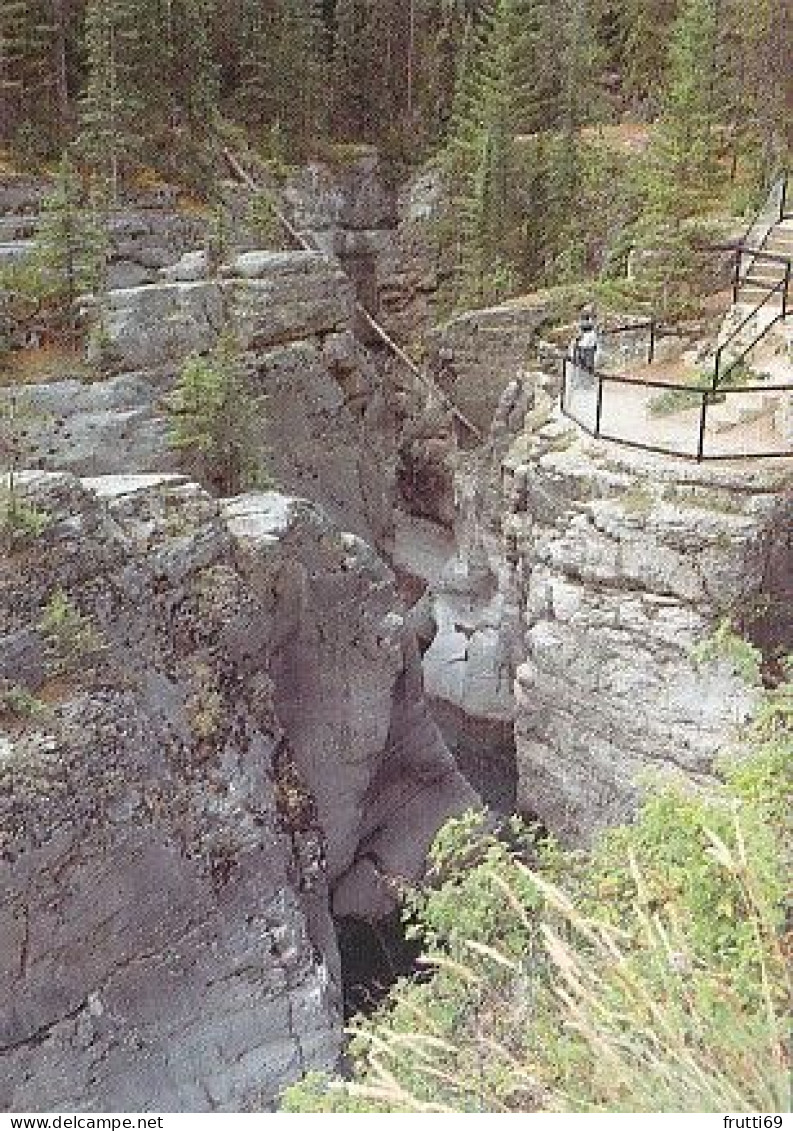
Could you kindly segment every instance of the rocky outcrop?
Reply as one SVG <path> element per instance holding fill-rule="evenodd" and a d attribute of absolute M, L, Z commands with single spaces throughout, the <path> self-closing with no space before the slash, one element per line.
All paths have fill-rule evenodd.
<path fill-rule="evenodd" d="M 339 267 L 318 253 L 250 253 L 238 255 L 219 278 L 189 282 L 169 281 L 112 292 L 108 300 L 102 363 L 116 372 L 111 377 L 88 384 L 71 380 L 0 391 L 0 402 L 15 396 L 25 404 L 21 459 L 26 466 L 92 475 L 178 470 L 177 454 L 171 449 L 165 399 L 186 356 L 210 350 L 223 330 L 234 325 L 248 362 L 252 399 L 262 406 L 257 443 L 260 464 L 285 492 L 307 496 L 323 504 L 342 526 L 380 543 L 389 529 L 395 457 L 378 373 L 351 333 L 353 289 Z"/>
<path fill-rule="evenodd" d="M 681 775 L 693 781 L 709 776 L 715 756 L 753 708 L 757 691 L 728 657 L 699 661 L 697 649 L 726 617 L 750 635 L 775 608 L 774 621 L 791 604 L 791 582 L 779 562 L 791 562 L 790 530 L 793 525 L 793 479 L 781 464 L 696 464 L 640 453 L 583 438 L 566 420 L 553 419 L 514 445 L 505 463 L 508 496 L 514 501 L 505 524 L 506 541 L 517 549 L 514 569 L 522 575 L 526 657 L 516 678 L 516 736 L 521 806 L 568 839 L 585 842 L 596 828 L 626 820 L 633 813 L 649 770 Z"/>
<path fill-rule="evenodd" d="M 164 185 L 157 189 L 139 191 L 128 205 L 119 208 L 109 217 L 107 229 L 107 282 L 110 289 L 134 287 L 157 281 L 159 270 L 173 265 L 188 248 L 203 240 L 207 226 L 205 217 L 196 212 L 179 207 L 179 194 L 176 189 Z M 33 253 L 42 210 L 53 189 L 53 182 L 18 177 L 0 180 L 0 263 L 7 264 L 27 258 Z"/>
<path fill-rule="evenodd" d="M 163 189 L 145 208 L 146 199 L 138 200 L 138 206 L 121 209 L 110 218 L 108 226 L 109 253 L 108 284 L 111 289 L 131 288 L 158 281 L 160 270 L 172 266 L 186 251 L 204 238 L 206 226 L 204 217 L 177 209 L 177 193 Z"/>
<path fill-rule="evenodd" d="M 340 1048 L 339 962 L 329 907 L 374 918 L 393 907 L 396 884 L 419 874 L 429 840 L 446 816 L 475 801 L 426 715 L 413 636 L 405 626 L 390 573 L 358 537 L 339 532 L 313 504 L 273 493 L 246 496 L 220 504 L 180 477 L 134 476 L 79 480 L 67 475 L 30 473 L 18 485 L 25 506 L 41 516 L 42 533 L 20 531 L 0 575 L 0 863 L 3 897 L 0 907 L 0 1106 L 7 1110 L 259 1110 L 271 1105 L 280 1088 L 309 1069 L 333 1065 Z"/>
<path fill-rule="evenodd" d="M 233 321 L 240 335 L 242 348 L 253 350 L 338 331 L 348 324 L 352 314 L 352 290 L 344 274 L 319 252 L 258 252 L 241 255 L 227 270 L 228 278 L 182 280 L 115 291 L 108 297 L 105 319 L 107 355 L 118 372 L 138 371 L 181 362 L 191 353 L 209 351 L 221 331 Z"/>
<path fill-rule="evenodd" d="M 291 211 L 293 223 L 312 245 L 338 260 L 355 286 L 358 298 L 371 311 L 378 310 L 383 268 L 394 246 L 393 233 L 398 221 L 397 195 L 386 176 L 379 153 L 370 147 L 339 147 L 334 161 L 313 161 L 289 174 L 283 189 L 283 197 Z"/>
<path fill-rule="evenodd" d="M 551 299 L 540 292 L 489 308 L 465 312 L 434 329 L 429 336 L 429 346 L 437 360 L 437 377 L 439 384 L 468 417 L 484 431 L 489 429 L 504 388 L 506 377 L 524 368 L 536 345 L 538 331 L 548 317 L 551 307 Z"/>
<path fill-rule="evenodd" d="M 454 533 L 409 516 L 398 521 L 393 556 L 402 574 L 423 584 L 436 631 L 425 659 L 426 686 L 447 739 L 471 778 L 497 806 L 498 797 L 487 791 L 505 770 L 507 728 L 514 728 L 518 807 L 567 841 L 586 844 L 597 829 L 631 819 L 652 773 L 677 775 L 693 786 L 710 781 L 714 759 L 755 706 L 758 688 L 730 655 L 701 649 L 726 620 L 762 650 L 772 675 L 775 660 L 793 647 L 793 478 L 788 461 L 696 463 L 646 454 L 586 437 L 555 410 L 555 377 L 529 372 L 505 388 L 495 414 L 488 447 L 458 458 Z M 471 766 L 470 750 L 475 741 L 488 755 L 484 773 Z"/>

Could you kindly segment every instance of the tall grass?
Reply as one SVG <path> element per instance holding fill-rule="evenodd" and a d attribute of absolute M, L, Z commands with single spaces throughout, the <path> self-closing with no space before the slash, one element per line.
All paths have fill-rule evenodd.
<path fill-rule="evenodd" d="M 786 1043 L 790 993 L 785 957 L 785 842 L 793 732 L 789 689 L 767 700 L 751 743 L 752 753 L 728 771 L 726 787 L 696 796 L 671 788 L 650 801 L 636 824 L 613 832 L 586 858 L 535 846 L 531 864 L 490 837 L 471 850 L 471 821 L 463 822 L 460 836 L 447 830 L 434 857 L 434 882 L 408 902 L 426 944 L 425 963 L 434 971 L 429 981 L 404 980 L 374 1018 L 359 1021 L 351 1037 L 352 1081 L 309 1081 L 287 1096 L 287 1110 L 347 1110 L 399 1112 L 654 1111 L 661 1112 L 786 1111 L 789 1100 L 789 1051 Z"/>

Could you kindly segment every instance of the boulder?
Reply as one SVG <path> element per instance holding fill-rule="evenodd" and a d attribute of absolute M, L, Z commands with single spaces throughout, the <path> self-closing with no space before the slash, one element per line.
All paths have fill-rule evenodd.
<path fill-rule="evenodd" d="M 524 369 L 536 343 L 537 332 L 548 316 L 551 301 L 540 293 L 494 307 L 463 313 L 435 329 L 430 336 L 430 347 L 436 359 L 437 380 L 468 417 L 483 431 L 488 431 L 506 383 L 518 371 Z"/>

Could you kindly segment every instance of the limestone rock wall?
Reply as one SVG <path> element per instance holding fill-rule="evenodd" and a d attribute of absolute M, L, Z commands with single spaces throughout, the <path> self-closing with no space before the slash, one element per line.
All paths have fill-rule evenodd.
<path fill-rule="evenodd" d="M 691 786 L 709 781 L 714 758 L 752 711 L 758 691 L 727 658 L 698 661 L 698 648 L 726 618 L 759 646 L 770 660 L 793 649 L 793 475 L 788 461 L 695 464 L 589 440 L 554 410 L 553 379 L 533 372 L 522 380 L 532 397 L 514 401 L 515 381 L 504 391 L 487 447 L 458 459 L 454 536 L 411 517 L 398 522 L 394 554 L 401 571 L 424 582 L 436 632 L 425 659 L 426 688 L 466 740 L 498 725 L 514 727 L 519 808 L 571 843 L 586 843 L 597 829 L 631 819 L 650 775 L 682 775 Z"/>
<path fill-rule="evenodd" d="M 280 1088 L 309 1069 L 333 1065 L 340 1049 L 340 971 L 329 903 L 373 918 L 392 908 L 395 880 L 419 874 L 428 841 L 447 815 L 474 801 L 424 711 L 417 657 L 388 571 L 357 537 L 340 532 L 313 504 L 271 492 L 219 503 L 180 477 L 113 476 L 81 481 L 69 475 L 29 473 L 17 485 L 25 504 L 47 517 L 44 533 L 17 542 L 0 564 L 0 1105 L 5 1110 L 261 1110 L 271 1106 Z"/>
<path fill-rule="evenodd" d="M 505 537 L 517 550 L 514 569 L 521 577 L 526 654 L 515 681 L 520 806 L 540 816 L 551 829 L 574 841 L 586 841 L 596 828 L 622 821 L 633 813 L 648 771 L 684 774 L 690 781 L 707 778 L 716 754 L 752 710 L 756 691 L 727 659 L 698 663 L 695 649 L 727 617 L 746 630 L 761 623 L 771 607 L 784 616 L 793 595 L 790 572 L 779 569 L 781 559 L 790 563 L 790 531 L 793 526 L 793 478 L 782 464 L 700 464 L 637 453 L 584 439 L 560 418 L 516 442 L 505 462 L 507 499 Z"/>
<path fill-rule="evenodd" d="M 81 475 L 141 473 L 178 470 L 178 456 L 169 445 L 165 399 L 182 363 L 190 353 L 208 351 L 228 324 L 236 325 L 250 364 L 252 393 L 263 405 L 259 431 L 261 464 L 282 489 L 320 501 L 341 525 L 379 543 L 389 527 L 395 456 L 388 432 L 379 377 L 369 357 L 352 335 L 353 288 L 338 267 L 319 253 L 254 253 L 238 255 L 220 279 L 171 280 L 111 292 L 107 303 L 105 353 L 112 375 L 89 384 L 72 379 L 0 390 L 0 402 L 15 397 L 24 405 L 22 461 L 25 466 L 52 470 L 67 469 Z"/>

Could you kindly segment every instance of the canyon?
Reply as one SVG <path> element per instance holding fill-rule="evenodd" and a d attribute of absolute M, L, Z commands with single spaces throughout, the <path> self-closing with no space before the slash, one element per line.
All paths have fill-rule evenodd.
<path fill-rule="evenodd" d="M 355 300 L 372 305 L 402 339 L 437 322 L 438 265 L 421 234 L 436 188 L 424 177 L 399 193 L 382 179 L 376 155 L 368 152 L 341 171 L 317 163 L 294 173 L 283 191 L 294 221 L 318 251 L 261 251 L 244 231 L 217 274 L 196 249 L 202 234 L 158 195 L 119 220 L 101 378 L 88 383 L 73 374 L 0 389 L 0 405 L 25 403 L 17 497 L 44 520 L 42 532 L 3 555 L 0 632 L 0 865 L 4 895 L 0 913 L 0 1105 L 10 1110 L 257 1110 L 273 1108 L 283 1087 L 311 1070 L 336 1067 L 342 1050 L 345 984 L 336 929 L 342 921 L 388 922 L 403 886 L 421 879 L 428 846 L 447 818 L 486 804 L 497 818 L 517 810 L 566 842 L 585 846 L 598 830 L 633 816 L 649 779 L 672 775 L 692 789 L 707 788 L 715 761 L 756 704 L 758 685 L 730 656 L 704 655 L 698 647 L 728 619 L 744 626 L 759 650 L 770 656 L 793 640 L 793 473 L 790 459 L 696 464 L 593 440 L 559 412 L 559 370 L 538 347 L 547 310 L 542 298 L 459 315 L 430 331 L 441 387 L 485 434 L 478 446 L 459 434 L 447 406 L 399 369 L 361 324 Z M 185 358 L 210 349 L 233 317 L 260 404 L 259 455 L 270 484 L 221 499 L 185 475 L 169 438 L 167 398 Z M 9 232 L 28 244 L 37 188 L 16 184 L 0 193 Z M 14 708 L 23 690 L 36 707 Z"/>

